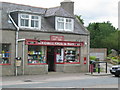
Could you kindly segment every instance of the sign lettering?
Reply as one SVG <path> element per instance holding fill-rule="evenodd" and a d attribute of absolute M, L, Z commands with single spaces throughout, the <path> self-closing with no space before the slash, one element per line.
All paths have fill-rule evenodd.
<path fill-rule="evenodd" d="M 85 44 L 82 42 L 78 42 L 64 41 L 56 41 L 44 40 L 40 40 L 39 43 L 36 39 L 36 41 L 33 41 L 36 43 L 32 43 L 34 42 L 31 40 L 26 40 L 26 44 L 29 45 L 35 45 L 48 46 L 77 46 L 75 47 L 83 46 Z"/>
<path fill-rule="evenodd" d="M 64 36 L 56 35 L 51 35 L 50 38 L 51 41 L 64 41 Z"/>

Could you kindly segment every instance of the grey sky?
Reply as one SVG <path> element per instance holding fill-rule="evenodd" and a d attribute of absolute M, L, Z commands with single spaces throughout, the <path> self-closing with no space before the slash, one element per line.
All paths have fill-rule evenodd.
<path fill-rule="evenodd" d="M 113 25 L 114 26 L 117 28 L 118 28 L 118 1 L 120 0 L 71 0 L 74 1 L 75 10 L 75 14 L 80 15 L 82 15 L 83 20 L 84 18 L 85 26 L 87 26 L 91 21 L 91 23 L 94 22 L 103 22 L 110 21 Z M 64 1 L 62 0 L 0 0 L 0 1 L 9 2 L 17 3 L 22 4 L 34 6 L 47 8 L 52 7 L 60 6 L 60 2 Z"/>

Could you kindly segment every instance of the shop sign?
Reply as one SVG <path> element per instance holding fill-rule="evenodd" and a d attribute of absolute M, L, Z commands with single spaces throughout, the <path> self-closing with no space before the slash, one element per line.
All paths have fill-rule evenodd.
<path fill-rule="evenodd" d="M 64 41 L 64 36 L 56 35 L 51 35 L 50 38 L 50 40 L 55 41 Z"/>
<path fill-rule="evenodd" d="M 57 41 L 43 40 L 38 41 L 36 40 L 37 41 L 33 40 L 35 41 L 30 40 L 26 40 L 26 44 L 29 45 L 35 45 L 48 46 L 77 46 L 75 47 L 83 46 L 85 44 L 82 42 L 78 42 L 64 41 Z"/>

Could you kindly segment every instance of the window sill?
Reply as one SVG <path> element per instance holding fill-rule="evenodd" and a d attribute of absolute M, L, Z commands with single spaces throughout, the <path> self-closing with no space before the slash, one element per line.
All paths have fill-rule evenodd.
<path fill-rule="evenodd" d="M 60 63 L 61 62 L 58 62 L 54 64 L 64 64 L 64 62 Z"/>
<path fill-rule="evenodd" d="M 63 62 L 65 63 L 55 63 L 58 64 L 80 64 L 80 62 L 69 62 L 71 63 L 67 62 Z"/>
<path fill-rule="evenodd" d="M 66 62 L 63 64 L 80 64 L 80 62 Z"/>
<path fill-rule="evenodd" d="M 64 32 L 62 31 L 67 32 L 73 32 L 73 30 L 69 30 L 61 29 L 56 29 L 56 31 Z"/>
<path fill-rule="evenodd" d="M 12 65 L 10 64 L 0 64 L 1 65 Z"/>
<path fill-rule="evenodd" d="M 32 27 L 28 27 L 20 26 L 20 29 L 27 30 L 41 30 L 41 28 L 40 27 L 36 28 Z"/>
<path fill-rule="evenodd" d="M 48 65 L 45 63 L 28 63 L 28 65 Z"/>

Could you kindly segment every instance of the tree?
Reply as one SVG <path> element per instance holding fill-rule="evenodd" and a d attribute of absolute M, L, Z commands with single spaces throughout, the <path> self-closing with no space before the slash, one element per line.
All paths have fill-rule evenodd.
<path fill-rule="evenodd" d="M 115 26 L 114 28 L 110 22 L 104 22 L 102 23 L 90 23 L 87 28 L 90 32 L 90 47 L 93 48 L 101 48 L 105 47 L 102 40 L 103 39 L 107 38 L 110 34 L 115 32 L 116 28 L 115 30 Z"/>
<path fill-rule="evenodd" d="M 107 37 L 101 40 L 104 46 L 105 47 L 109 49 L 107 50 L 116 49 L 114 50 L 119 50 L 120 49 L 120 45 L 118 44 L 120 44 L 120 40 L 119 35 L 120 37 L 120 31 L 117 30 L 113 33 L 112 33 Z"/>
<path fill-rule="evenodd" d="M 75 15 L 78 20 L 84 25 L 84 21 L 81 17 L 81 15 Z"/>

